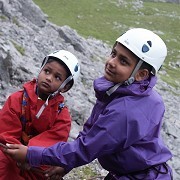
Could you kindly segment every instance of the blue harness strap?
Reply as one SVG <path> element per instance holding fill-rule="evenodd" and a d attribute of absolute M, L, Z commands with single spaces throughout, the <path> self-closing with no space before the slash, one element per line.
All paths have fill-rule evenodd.
<path fill-rule="evenodd" d="M 22 130 L 25 131 L 25 127 L 27 122 L 30 120 L 30 114 L 29 110 L 28 101 L 29 98 L 27 93 L 25 89 L 24 89 L 23 93 L 22 106 L 22 113 L 20 118 L 22 125 Z"/>
<path fill-rule="evenodd" d="M 58 115 L 60 113 L 65 106 L 65 103 L 63 102 L 59 104 L 58 107 Z"/>

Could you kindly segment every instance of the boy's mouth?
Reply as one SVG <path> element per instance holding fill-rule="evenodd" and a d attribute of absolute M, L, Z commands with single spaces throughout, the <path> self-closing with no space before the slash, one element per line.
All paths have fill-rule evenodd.
<path fill-rule="evenodd" d="M 42 86 L 46 87 L 47 88 L 51 87 L 50 86 L 48 83 L 44 82 L 42 82 Z"/>
<path fill-rule="evenodd" d="M 105 73 L 106 73 L 111 76 L 114 75 L 114 72 L 110 70 L 110 69 L 106 67 L 105 69 Z"/>

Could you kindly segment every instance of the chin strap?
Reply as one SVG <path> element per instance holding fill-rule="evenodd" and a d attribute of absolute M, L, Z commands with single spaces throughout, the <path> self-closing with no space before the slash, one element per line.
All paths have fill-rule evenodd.
<path fill-rule="evenodd" d="M 52 94 L 50 95 L 53 97 L 59 93 L 60 91 L 61 93 L 61 91 L 73 78 L 73 77 L 71 74 L 61 85 L 58 89 L 57 91 L 56 91 Z"/>
<path fill-rule="evenodd" d="M 129 78 L 125 81 L 121 83 L 116 84 L 108 90 L 106 92 L 107 95 L 109 96 L 119 88 L 117 87 L 119 87 L 123 84 L 128 86 L 128 85 L 132 84 L 135 80 L 135 78 L 134 77 L 137 72 L 141 66 L 143 62 L 141 59 L 140 59 L 134 69 Z"/>
<path fill-rule="evenodd" d="M 122 85 L 124 83 L 119 83 L 115 85 L 108 90 L 106 92 L 107 95 L 109 96 L 118 89 L 118 87 Z"/>

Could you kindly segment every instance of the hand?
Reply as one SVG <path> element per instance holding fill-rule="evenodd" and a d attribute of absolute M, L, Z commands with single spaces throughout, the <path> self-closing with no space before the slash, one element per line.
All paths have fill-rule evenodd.
<path fill-rule="evenodd" d="M 53 167 L 52 167 L 45 171 L 45 176 L 47 179 L 48 180 L 61 180 L 59 179 L 63 180 L 62 176 L 63 177 L 65 175 L 64 168 L 55 166 Z"/>
<path fill-rule="evenodd" d="M 17 165 L 20 169 L 29 171 L 30 169 L 31 171 L 31 168 L 29 164 L 27 163 L 21 164 L 23 163 L 17 162 Z"/>
<path fill-rule="evenodd" d="M 8 148 L 4 148 L 3 152 L 7 154 L 11 157 L 18 162 L 23 163 L 25 163 L 26 160 L 26 156 L 28 147 L 23 145 L 17 144 L 5 144 L 9 147 Z"/>
<path fill-rule="evenodd" d="M 19 167 L 21 170 L 32 171 L 34 174 L 34 172 L 37 173 L 44 174 L 44 170 L 40 169 L 41 168 L 32 167 L 27 163 L 22 164 L 22 163 L 17 162 L 18 169 Z"/>

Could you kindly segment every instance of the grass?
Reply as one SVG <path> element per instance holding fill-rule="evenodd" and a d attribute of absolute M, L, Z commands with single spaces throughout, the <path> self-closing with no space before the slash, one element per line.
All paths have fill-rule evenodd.
<path fill-rule="evenodd" d="M 11 41 L 18 52 L 23 56 L 25 55 L 25 49 L 21 46 L 16 43 L 17 42 Z"/>
<path fill-rule="evenodd" d="M 180 5 L 172 3 L 161 3 L 146 1 L 143 2 L 142 8 L 134 8 L 133 6 L 135 1 L 126 0 L 122 5 L 118 5 L 118 0 L 51 0 L 33 0 L 42 10 L 42 11 L 48 15 L 48 20 L 60 26 L 67 25 L 74 29 L 76 29 L 79 34 L 86 38 L 91 36 L 101 40 L 111 45 L 113 45 L 117 37 L 121 34 L 128 29 L 132 27 L 143 27 L 151 30 L 155 32 L 160 35 L 165 42 L 167 46 L 168 50 L 168 55 L 164 67 L 168 75 L 163 75 L 163 80 L 169 83 L 175 87 L 179 87 L 180 83 L 179 67 L 173 66 L 174 65 L 169 66 L 173 61 L 175 65 L 179 60 L 179 56 L 180 38 L 179 34 L 180 20 Z"/>

